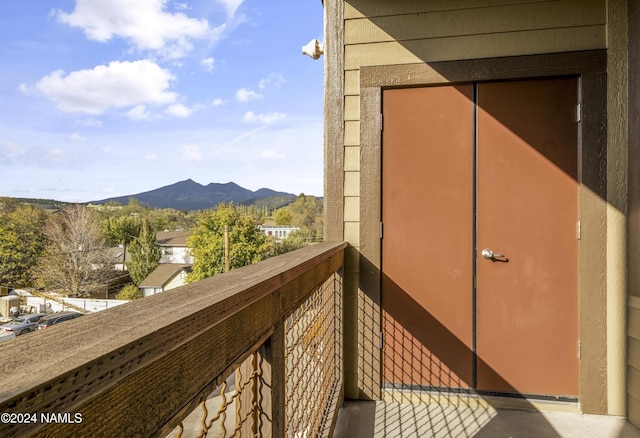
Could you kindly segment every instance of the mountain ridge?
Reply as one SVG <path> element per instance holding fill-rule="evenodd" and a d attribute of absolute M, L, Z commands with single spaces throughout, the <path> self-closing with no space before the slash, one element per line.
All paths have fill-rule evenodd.
<path fill-rule="evenodd" d="M 271 208 L 278 208 L 288 204 L 298 198 L 294 194 L 276 191 L 268 188 L 261 188 L 255 191 L 244 188 L 233 182 L 223 183 L 211 183 L 204 185 L 196 182 L 189 178 L 163 187 L 135 194 L 107 198 L 90 202 L 90 204 L 103 204 L 113 202 L 121 204 L 127 204 L 130 198 L 134 198 L 145 206 L 152 208 L 170 208 L 191 211 L 213 208 L 221 203 L 232 203 L 242 205 L 250 205 L 258 203 L 262 205 L 267 205 Z"/>

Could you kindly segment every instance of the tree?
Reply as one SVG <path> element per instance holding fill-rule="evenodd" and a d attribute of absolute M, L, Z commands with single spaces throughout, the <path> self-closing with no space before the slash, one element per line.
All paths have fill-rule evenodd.
<path fill-rule="evenodd" d="M 114 277 L 113 262 L 109 259 L 98 221 L 94 217 L 89 209 L 81 205 L 76 205 L 51 216 L 45 228 L 44 232 L 49 242 L 44 256 L 36 268 L 39 282 L 42 286 L 60 290 L 71 295 L 80 296 L 87 296 L 98 290 L 103 290 Z"/>
<path fill-rule="evenodd" d="M 110 217 L 102 222 L 103 233 L 108 241 L 112 244 L 123 246 L 123 257 L 122 264 L 125 265 L 127 249 L 128 244 L 139 235 L 141 227 L 141 220 L 137 214 L 124 216 Z"/>
<path fill-rule="evenodd" d="M 138 285 L 158 266 L 161 255 L 159 248 L 155 244 L 156 238 L 156 234 L 147 219 L 141 221 L 139 236 L 132 241 L 129 248 L 130 260 L 126 265 L 133 282 Z"/>
<path fill-rule="evenodd" d="M 43 234 L 43 227 L 48 214 L 36 207 L 16 203 L 2 202 L 0 212 L 0 284 L 11 284 L 17 287 L 29 285 L 34 279 L 33 269 L 45 251 L 46 240 Z"/>
<path fill-rule="evenodd" d="M 188 239 L 187 243 L 195 260 L 192 271 L 187 277 L 188 282 L 196 281 L 225 271 L 225 246 L 224 242 L 225 226 L 228 230 L 230 261 L 231 268 L 236 268 L 257 262 L 267 257 L 270 248 L 265 235 L 258 228 L 258 222 L 255 218 L 241 214 L 240 210 L 230 204 L 219 204 L 216 209 L 203 211 L 198 214 L 196 227 Z"/>
<path fill-rule="evenodd" d="M 277 225 L 292 225 L 293 223 L 293 217 L 291 213 L 288 208 L 285 207 L 277 210 L 274 215 L 274 221 L 275 221 Z"/>
<path fill-rule="evenodd" d="M 135 285 L 130 284 L 123 287 L 121 291 L 116 295 L 116 299 L 123 300 L 133 300 L 138 299 L 143 297 L 142 291 Z"/>
<path fill-rule="evenodd" d="M 323 232 L 323 206 L 322 201 L 313 196 L 307 196 L 301 193 L 293 203 L 276 211 L 274 218 L 278 225 L 294 225 L 300 227 L 300 232 L 304 239 L 308 241 L 317 241 L 322 240 Z"/>
<path fill-rule="evenodd" d="M 291 233 L 284 239 L 277 239 L 271 236 L 269 239 L 271 246 L 270 250 L 269 257 L 280 255 L 297 249 L 303 248 L 305 245 L 307 240 L 301 232 L 295 231 Z"/>

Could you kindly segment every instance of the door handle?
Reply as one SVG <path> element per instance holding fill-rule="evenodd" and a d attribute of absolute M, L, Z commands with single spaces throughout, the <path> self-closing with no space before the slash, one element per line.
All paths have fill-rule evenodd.
<path fill-rule="evenodd" d="M 486 248 L 482 250 L 481 254 L 483 258 L 487 260 L 491 260 L 495 258 L 500 258 L 507 257 L 503 254 L 498 254 L 494 253 L 491 249 L 487 248 Z"/>

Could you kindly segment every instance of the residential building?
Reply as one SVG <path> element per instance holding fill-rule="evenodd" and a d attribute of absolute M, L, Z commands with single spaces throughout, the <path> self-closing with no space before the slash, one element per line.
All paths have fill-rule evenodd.
<path fill-rule="evenodd" d="M 160 247 L 161 253 L 160 263 L 189 264 L 193 264 L 193 259 L 189 252 L 187 245 L 187 239 L 189 235 L 189 231 L 161 231 L 156 234 L 156 244 Z"/>
<path fill-rule="evenodd" d="M 126 264 L 130 262 L 130 255 L 129 251 L 122 246 L 118 246 L 116 247 L 112 247 L 107 249 L 110 261 L 111 259 L 115 270 L 122 271 L 127 270 Z"/>
<path fill-rule="evenodd" d="M 291 232 L 299 231 L 300 227 L 289 225 L 277 225 L 263 224 L 258 227 L 262 233 L 267 236 L 271 236 L 277 239 L 286 239 Z"/>
<path fill-rule="evenodd" d="M 143 293 L 144 298 L 152 295 L 182 286 L 187 283 L 185 282 L 186 277 L 191 270 L 191 265 L 168 263 L 163 263 L 158 266 L 146 279 L 142 281 L 139 287 Z"/>

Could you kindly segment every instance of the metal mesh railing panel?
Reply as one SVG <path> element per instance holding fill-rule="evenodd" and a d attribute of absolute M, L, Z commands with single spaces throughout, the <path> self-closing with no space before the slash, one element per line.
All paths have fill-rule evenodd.
<path fill-rule="evenodd" d="M 265 422 L 270 422 L 270 400 L 265 407 L 265 391 L 270 391 L 271 385 L 285 384 L 285 429 L 287 438 L 308 438 L 326 436 L 331 415 L 335 414 L 332 409 L 333 402 L 340 388 L 342 369 L 342 278 L 338 273 L 334 273 L 312 292 L 306 301 L 284 321 L 285 358 L 284 382 L 271 382 L 271 369 L 258 350 L 231 373 L 223 383 L 214 391 L 167 436 L 171 438 L 212 437 L 218 438 L 261 436 Z"/>
<path fill-rule="evenodd" d="M 246 361 L 232 372 L 223 383 L 216 388 L 192 413 L 188 415 L 176 429 L 169 434 L 166 438 L 189 438 L 193 437 L 224 438 L 247 436 L 243 431 L 247 430 L 256 431 L 252 419 L 258 401 L 254 389 L 260 376 L 260 370 L 258 366 L 257 353 L 253 353 Z M 243 409 L 242 403 L 250 403 L 251 409 Z"/>
<path fill-rule="evenodd" d="M 333 274 L 285 321 L 286 431 L 289 438 L 308 438 L 321 436 L 330 410 L 329 404 L 338 388 L 341 373 L 342 291 L 341 276 Z"/>

